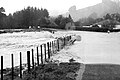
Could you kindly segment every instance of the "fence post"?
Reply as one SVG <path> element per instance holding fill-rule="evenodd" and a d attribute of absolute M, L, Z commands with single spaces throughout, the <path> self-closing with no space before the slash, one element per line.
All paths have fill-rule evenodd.
<path fill-rule="evenodd" d="M 62 50 L 64 46 L 64 37 L 62 37 Z"/>
<path fill-rule="evenodd" d="M 3 56 L 1 56 L 1 80 L 3 80 Z"/>
<path fill-rule="evenodd" d="M 57 51 L 59 51 L 59 37 L 57 40 L 57 47 L 58 47 Z"/>
<path fill-rule="evenodd" d="M 59 52 L 61 49 L 61 36 L 59 39 Z"/>
<path fill-rule="evenodd" d="M 38 47 L 37 48 L 37 63 L 39 67 L 39 58 Z"/>
<path fill-rule="evenodd" d="M 69 35 L 67 38 L 68 42 L 69 40 Z"/>
<path fill-rule="evenodd" d="M 62 48 L 63 50 L 64 43 L 63 36 L 61 39 Z"/>
<path fill-rule="evenodd" d="M 52 51 L 54 55 L 54 42 L 52 40 Z"/>
<path fill-rule="evenodd" d="M 32 48 L 32 67 L 34 70 L 34 50 Z"/>
<path fill-rule="evenodd" d="M 67 40 L 66 44 L 68 44 L 68 37 L 67 35 Z"/>
<path fill-rule="evenodd" d="M 30 51 L 27 51 L 27 58 L 28 70 L 28 74 L 30 71 Z"/>
<path fill-rule="evenodd" d="M 64 46 L 65 48 L 65 36 L 64 35 L 63 40 L 64 44 L 63 42 Z"/>
<path fill-rule="evenodd" d="M 22 56 L 20 51 L 20 78 L 22 78 Z"/>
<path fill-rule="evenodd" d="M 41 48 L 41 64 L 43 64 L 43 55 L 42 52 L 43 54 L 42 49 L 42 45 L 40 46 Z"/>
<path fill-rule="evenodd" d="M 68 40 L 69 42 L 70 39 L 70 34 Z"/>
<path fill-rule="evenodd" d="M 70 36 L 70 40 L 72 38 L 71 34 Z"/>
<path fill-rule="evenodd" d="M 11 54 L 11 58 L 12 64 L 12 80 L 14 79 L 14 65 L 13 54 Z"/>
<path fill-rule="evenodd" d="M 56 40 L 54 40 L 54 53 L 56 53 Z"/>
<path fill-rule="evenodd" d="M 50 59 L 50 51 L 49 46 L 49 42 L 47 42 L 48 52 L 48 59 Z"/>
<path fill-rule="evenodd" d="M 46 44 L 44 44 L 44 49 L 45 59 L 45 63 L 46 61 Z"/>
<path fill-rule="evenodd" d="M 52 52 L 52 50 L 51 41 L 50 43 L 50 56 Z"/>

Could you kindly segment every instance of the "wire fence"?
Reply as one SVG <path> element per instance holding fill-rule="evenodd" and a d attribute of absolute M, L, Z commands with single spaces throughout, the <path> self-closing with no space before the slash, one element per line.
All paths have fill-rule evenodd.
<path fill-rule="evenodd" d="M 11 65 L 12 65 L 10 70 L 8 71 L 10 72 L 5 73 L 5 69 L 3 69 L 4 62 L 3 64 L 4 59 L 3 57 L 5 56 L 1 56 L 1 80 L 3 80 L 5 75 L 10 74 L 11 78 L 11 80 L 14 80 L 15 72 L 15 70 L 19 70 L 17 71 L 18 73 L 20 78 L 22 79 L 23 73 L 25 71 L 29 72 L 28 73 L 37 66 L 41 65 L 39 64 L 44 64 L 48 62 L 49 62 L 49 60 L 53 54 L 55 54 L 62 49 L 68 44 L 71 39 L 72 36 L 70 34 L 69 36 L 61 37 L 56 39 L 56 40 L 48 42 L 45 44 L 41 44 L 41 45 L 36 47 L 37 51 L 37 62 L 35 60 L 35 56 L 36 54 L 33 52 L 36 50 L 32 49 L 31 51 L 27 51 L 27 58 L 26 56 L 27 63 L 25 64 L 22 63 L 22 55 L 25 55 L 20 52 L 20 60 L 19 58 L 20 62 L 19 66 L 17 66 L 17 69 L 14 65 L 14 54 L 11 54 Z"/>

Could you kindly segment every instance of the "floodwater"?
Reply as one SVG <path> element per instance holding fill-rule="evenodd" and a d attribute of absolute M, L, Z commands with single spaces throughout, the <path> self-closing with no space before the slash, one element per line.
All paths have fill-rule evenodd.
<path fill-rule="evenodd" d="M 32 49 L 36 50 L 36 47 L 51 40 L 54 40 L 54 37 L 57 36 L 62 36 L 68 34 L 73 34 L 80 35 L 82 39 L 81 41 L 76 41 L 75 44 L 70 47 L 69 52 L 73 55 L 81 58 L 83 62 L 83 63 L 88 64 L 88 63 L 92 64 L 95 63 L 100 64 L 98 63 L 116 64 L 120 64 L 120 32 L 110 33 L 111 34 L 105 33 L 94 32 L 76 31 L 59 31 L 54 34 L 54 35 L 48 32 L 30 32 L 22 33 L 24 32 L 18 33 L 12 33 L 0 34 L 0 56 L 3 56 L 4 60 L 4 68 L 6 67 L 10 67 L 11 65 L 11 54 L 14 54 L 14 61 L 15 65 L 19 65 L 19 53 L 22 52 L 22 54 L 23 62 L 26 63 L 27 61 L 26 56 L 26 52 L 31 50 Z M 0 63 L 1 65 L 1 61 Z M 36 51 L 35 52 L 36 54 Z"/>
<path fill-rule="evenodd" d="M 92 32 L 87 32 L 73 31 L 75 32 L 71 32 L 69 33 L 74 33 L 78 35 L 81 35 L 82 40 L 80 41 L 75 42 L 75 43 L 71 48 L 70 52 L 71 52 L 76 56 L 81 57 L 81 58 L 83 62 L 83 63 L 88 64 L 102 64 L 100 63 L 105 64 L 120 64 L 120 32 L 111 33 L 107 34 L 109 33 Z"/>
<path fill-rule="evenodd" d="M 15 33 L 10 33 L 0 34 L 0 56 L 4 56 L 3 57 L 4 64 L 3 62 L 4 69 L 6 67 L 11 67 L 11 54 L 14 54 L 14 66 L 18 66 L 20 64 L 19 60 L 20 62 L 20 54 L 19 54 L 21 51 L 22 55 L 22 63 L 26 63 L 27 61 L 27 51 L 31 51 L 31 49 L 34 49 L 34 54 L 35 54 L 34 56 L 36 57 L 37 50 L 37 46 L 39 46 L 39 51 L 40 49 L 40 45 L 49 41 L 54 40 L 54 35 L 52 33 L 46 32 L 42 31 L 44 32 L 27 32 L 23 33 L 25 32 Z M 0 60 L 0 66 L 1 64 L 1 58 Z"/>

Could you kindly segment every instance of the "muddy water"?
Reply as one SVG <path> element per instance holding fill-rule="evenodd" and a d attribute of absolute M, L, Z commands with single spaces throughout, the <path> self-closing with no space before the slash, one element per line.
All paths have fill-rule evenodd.
<path fill-rule="evenodd" d="M 67 35 L 69 33 L 74 34 L 81 35 L 82 39 L 82 41 L 79 41 L 75 42 L 75 44 L 71 47 L 72 48 L 68 51 L 71 52 L 74 56 L 81 57 L 82 61 L 85 63 L 91 63 L 91 64 L 95 63 L 99 64 L 98 63 L 116 64 L 120 64 L 120 32 L 116 33 L 109 33 L 111 34 L 105 33 L 89 32 L 73 31 L 69 31 L 71 32 L 66 32 Z"/>

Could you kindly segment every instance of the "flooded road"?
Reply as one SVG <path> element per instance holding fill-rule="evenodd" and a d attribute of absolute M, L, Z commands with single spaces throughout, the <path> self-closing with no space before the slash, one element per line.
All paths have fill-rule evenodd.
<path fill-rule="evenodd" d="M 54 35 L 48 32 L 38 32 L 20 33 L 12 33 L 0 34 L 0 56 L 4 56 L 4 67 L 8 67 L 11 66 L 11 54 L 14 54 L 15 65 L 19 65 L 19 53 L 22 52 L 22 54 L 23 62 L 27 63 L 26 57 L 26 53 L 27 51 L 32 49 L 36 50 L 36 47 L 43 43 L 44 43 L 50 40 L 54 40 L 53 36 L 56 37 L 65 35 L 69 34 L 73 34 L 80 35 L 82 39 L 81 41 L 77 41 L 70 47 L 69 51 L 72 56 L 73 54 L 73 57 L 77 57 L 81 58 L 82 62 L 87 64 L 89 63 L 93 64 L 94 63 L 101 63 L 116 64 L 120 64 L 120 34 L 119 32 L 115 33 L 109 33 L 111 34 L 105 33 L 92 32 L 78 31 L 58 31 L 57 33 L 56 31 Z M 36 54 L 36 51 L 35 52 Z"/>
<path fill-rule="evenodd" d="M 72 32 L 70 33 L 74 33 L 78 35 L 81 35 L 82 39 L 80 42 L 78 41 L 72 46 L 71 51 L 71 52 L 75 53 L 73 54 L 79 57 L 81 57 L 85 64 L 86 63 L 98 63 L 96 64 L 101 63 L 116 64 L 120 64 L 120 35 L 119 31 L 118 33 L 109 33 L 111 34 L 105 33 L 89 32 L 82 32 L 78 31 L 76 32 Z"/>

